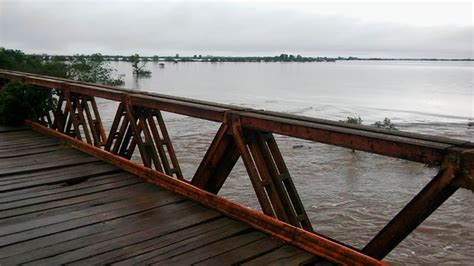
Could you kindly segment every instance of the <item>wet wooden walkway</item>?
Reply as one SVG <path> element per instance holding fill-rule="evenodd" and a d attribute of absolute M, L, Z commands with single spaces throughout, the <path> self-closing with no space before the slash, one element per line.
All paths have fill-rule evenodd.
<path fill-rule="evenodd" d="M 45 265 L 66 264 L 152 264 L 185 265 L 193 264 L 214 265 L 236 264 L 253 265 L 271 264 L 294 265 L 317 261 L 312 255 L 255 230 L 244 224 L 230 219 L 213 210 L 209 209 L 162 188 L 157 187 L 100 160 L 68 147 L 56 139 L 42 135 L 27 128 L 14 128 L 0 127 L 0 265 L 23 264 Z"/>

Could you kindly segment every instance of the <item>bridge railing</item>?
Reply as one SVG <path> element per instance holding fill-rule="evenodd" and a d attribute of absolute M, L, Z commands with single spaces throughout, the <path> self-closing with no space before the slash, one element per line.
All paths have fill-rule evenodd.
<path fill-rule="evenodd" d="M 159 184 L 223 212 L 237 219 L 245 220 L 253 226 L 288 241 L 293 242 L 305 249 L 326 258 L 340 262 L 348 262 L 333 254 L 337 251 L 344 256 L 362 256 L 367 264 L 369 257 L 381 260 L 460 187 L 474 191 L 474 144 L 467 141 L 354 125 L 314 118 L 245 108 L 153 93 L 143 92 L 5 70 L 0 70 L 0 80 L 19 80 L 42 89 L 56 89 L 59 96 L 57 109 L 38 121 L 29 123 L 35 129 L 67 140 L 77 148 L 93 154 L 145 178 L 159 177 Z M 314 232 L 273 134 L 277 134 L 423 163 L 439 167 L 439 172 L 361 251 Z M 165 122 L 161 114 L 164 111 L 220 123 L 219 129 L 191 181 L 184 180 Z M 243 161 L 261 208 L 266 217 L 245 210 L 246 215 L 236 214 L 240 207 L 216 196 L 239 158 Z M 105 131 L 95 98 L 108 99 L 119 103 L 110 131 Z M 129 160 L 136 149 L 139 153 L 144 167 L 138 168 Z M 295 232 L 320 243 L 316 245 L 305 242 Z M 278 230 L 271 226 L 275 218 L 281 222 Z M 282 228 L 292 228 L 292 234 L 281 232 Z M 273 217 L 271 224 L 267 217 Z"/>

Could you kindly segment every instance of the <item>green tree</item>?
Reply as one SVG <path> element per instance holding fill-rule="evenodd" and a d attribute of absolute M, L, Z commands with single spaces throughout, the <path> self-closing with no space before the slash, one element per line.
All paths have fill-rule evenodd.
<path fill-rule="evenodd" d="M 146 62 L 140 60 L 140 58 L 139 54 L 135 54 L 131 56 L 130 55 L 129 60 L 132 66 L 132 70 L 134 75 L 139 76 L 147 76 L 151 75 L 151 72 L 147 70 L 144 69 L 146 64 Z"/>
<path fill-rule="evenodd" d="M 99 83 L 109 85 L 119 85 L 123 84 L 123 79 L 119 77 L 117 78 L 112 78 L 112 75 L 115 69 L 109 68 L 108 64 L 100 53 L 96 53 L 89 56 L 83 55 L 76 55 L 73 60 L 69 66 L 69 70 L 68 74 L 69 78 L 85 82 Z"/>
<path fill-rule="evenodd" d="M 288 61 L 288 54 L 282 54 L 279 56 L 279 60 L 282 61 Z"/>

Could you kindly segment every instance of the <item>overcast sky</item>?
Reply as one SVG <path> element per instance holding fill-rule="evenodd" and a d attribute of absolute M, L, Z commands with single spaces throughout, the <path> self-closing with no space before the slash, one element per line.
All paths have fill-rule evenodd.
<path fill-rule="evenodd" d="M 415 57 L 473 58 L 473 2 L 426 2 L 370 3 L 366 2 L 334 3 L 282 1 L 277 3 L 270 1 L 107 1 L 19 1 L 0 0 L 0 46 L 38 53 L 68 54 L 100 52 L 104 54 L 118 54 L 169 55 L 178 53 L 182 55 L 204 54 L 225 55 L 273 55 L 283 53 L 292 53 L 310 56 Z"/>

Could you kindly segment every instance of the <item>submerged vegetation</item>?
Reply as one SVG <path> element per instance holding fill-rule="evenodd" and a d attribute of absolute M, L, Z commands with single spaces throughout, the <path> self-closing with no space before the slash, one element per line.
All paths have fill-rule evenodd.
<path fill-rule="evenodd" d="M 147 61 L 142 61 L 139 55 L 137 54 L 133 54 L 135 55 L 130 56 L 129 60 L 132 66 L 133 74 L 138 77 L 141 76 L 149 76 L 151 75 L 151 71 L 147 70 L 144 69 L 146 65 Z"/>
<path fill-rule="evenodd" d="M 386 117 L 383 121 L 377 121 L 370 126 L 372 126 L 383 129 L 392 130 L 398 130 L 395 125 L 395 124 L 392 123 L 390 119 Z M 339 120 L 339 122 L 345 123 L 349 124 L 362 125 L 363 120 L 362 120 L 359 115 L 358 117 L 348 117 L 344 120 Z"/>
<path fill-rule="evenodd" d="M 395 126 L 391 121 L 389 118 L 384 118 L 384 120 L 382 121 L 378 121 L 373 124 L 373 126 L 378 127 L 376 128 L 381 128 L 391 130 L 398 130 Z"/>
<path fill-rule="evenodd" d="M 348 117 L 344 120 L 339 120 L 339 122 L 350 124 L 362 125 L 362 120 L 359 115 L 359 117 Z"/>

